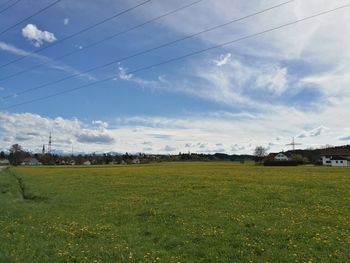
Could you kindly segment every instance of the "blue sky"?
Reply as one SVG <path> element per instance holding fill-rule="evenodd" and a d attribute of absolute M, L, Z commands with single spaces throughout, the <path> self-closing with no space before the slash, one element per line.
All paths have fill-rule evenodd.
<path fill-rule="evenodd" d="M 350 143 L 350 126 L 346 121 L 349 115 L 347 106 L 350 101 L 349 76 L 349 40 L 345 37 L 350 31 L 350 26 L 347 19 L 349 8 L 257 37 L 134 74 L 129 72 L 287 23 L 346 4 L 344 0 L 327 1 L 323 0 L 296 0 L 264 13 L 152 52 L 37 90 L 22 94 L 21 91 L 85 71 L 89 69 L 160 45 L 283 3 L 275 0 L 257 1 L 202 0 L 192 6 L 86 50 L 87 45 L 189 4 L 196 0 L 163 1 L 153 0 L 121 16 L 66 41 L 58 42 L 64 38 L 115 14 L 137 5 L 145 1 L 73 1 L 63 0 L 55 6 L 19 25 L 0 36 L 0 66 L 28 54 L 27 58 L 0 69 L 0 79 L 42 63 L 46 64 L 31 71 L 0 82 L 0 149 L 6 149 L 15 141 L 31 151 L 38 151 L 47 140 L 49 130 L 53 132 L 57 151 L 70 151 L 72 144 L 79 151 L 98 151 L 173 153 L 181 151 L 202 152 L 251 153 L 256 145 L 266 146 L 271 151 L 287 150 L 286 145 L 294 135 L 304 147 L 319 147 L 326 144 L 338 145 Z M 0 32 L 53 2 L 46 0 L 31 1 L 24 0 L 0 15 Z M 114 78 L 107 82 L 43 100 L 11 108 L 7 107 L 105 79 Z M 55 62 L 57 57 L 78 49 L 83 51 Z M 56 43 L 56 45 L 34 55 L 31 53 Z"/>

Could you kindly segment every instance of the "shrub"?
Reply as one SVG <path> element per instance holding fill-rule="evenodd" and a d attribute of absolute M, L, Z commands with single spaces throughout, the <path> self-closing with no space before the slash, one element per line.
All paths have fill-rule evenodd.
<path fill-rule="evenodd" d="M 298 162 L 296 161 L 265 161 L 264 164 L 264 166 L 297 166 L 298 164 Z"/>

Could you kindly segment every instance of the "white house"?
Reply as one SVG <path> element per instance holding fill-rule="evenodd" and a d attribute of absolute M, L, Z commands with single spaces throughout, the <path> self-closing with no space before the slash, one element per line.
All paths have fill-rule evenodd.
<path fill-rule="evenodd" d="M 9 160 L 5 159 L 0 159 L 0 166 L 5 166 L 10 165 L 10 164 Z"/>
<path fill-rule="evenodd" d="M 321 150 L 320 156 L 321 155 L 322 164 L 326 166 L 343 167 L 345 167 L 350 166 L 350 149 L 342 148 L 331 148 L 327 149 Z"/>
<path fill-rule="evenodd" d="M 281 153 L 283 152 L 279 153 L 274 157 L 274 160 L 279 161 L 287 161 L 291 160 L 291 158 L 289 154 L 285 153 Z"/>
<path fill-rule="evenodd" d="M 25 158 L 22 162 L 21 165 L 24 166 L 34 166 L 41 165 L 43 164 L 36 159 L 37 158 L 27 157 L 29 158 Z"/>
<path fill-rule="evenodd" d="M 336 158 L 331 160 L 331 166 L 338 167 L 350 166 L 350 157 L 349 159 L 338 157 Z"/>
<path fill-rule="evenodd" d="M 288 161 L 292 160 L 291 155 L 288 153 L 281 152 L 279 153 L 270 153 L 266 158 L 265 156 L 265 160 L 270 161 Z"/>
<path fill-rule="evenodd" d="M 141 163 L 139 158 L 136 158 L 132 160 L 132 164 L 140 164 Z"/>
<path fill-rule="evenodd" d="M 92 163 L 88 160 L 84 162 L 83 165 L 90 166 L 91 164 Z"/>

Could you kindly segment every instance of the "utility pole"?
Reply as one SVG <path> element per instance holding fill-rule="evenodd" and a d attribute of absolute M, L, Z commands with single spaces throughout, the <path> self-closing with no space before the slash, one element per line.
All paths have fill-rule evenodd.
<path fill-rule="evenodd" d="M 295 140 L 294 136 L 292 139 L 292 143 L 286 144 L 286 146 L 292 146 L 293 151 L 295 151 L 295 146 L 300 145 L 302 145 L 300 143 L 296 143 Z"/>
<path fill-rule="evenodd" d="M 49 137 L 48 149 L 48 153 L 51 154 L 52 148 L 52 136 L 51 131 Z"/>

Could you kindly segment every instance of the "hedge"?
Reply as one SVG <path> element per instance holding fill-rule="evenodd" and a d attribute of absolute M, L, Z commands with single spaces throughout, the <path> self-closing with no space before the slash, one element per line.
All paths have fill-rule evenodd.
<path fill-rule="evenodd" d="M 264 166 L 298 166 L 298 163 L 295 161 L 265 161 L 264 164 Z"/>

